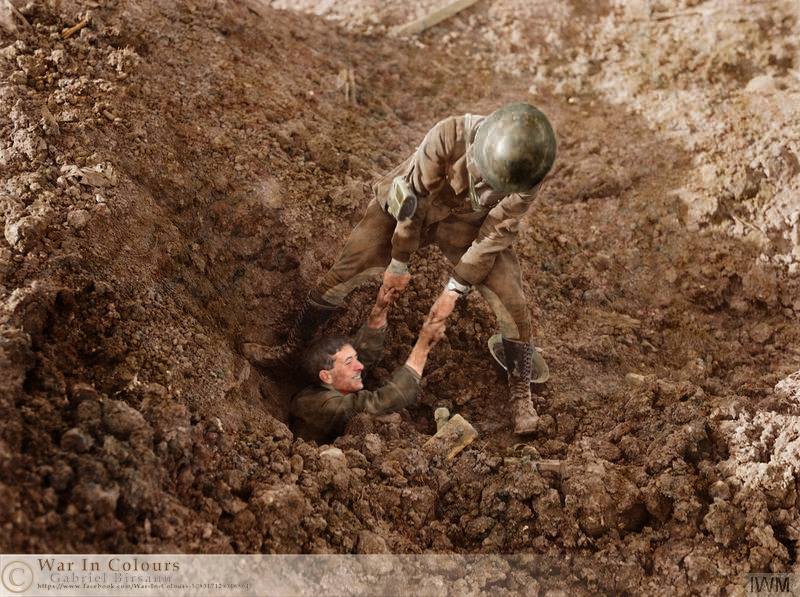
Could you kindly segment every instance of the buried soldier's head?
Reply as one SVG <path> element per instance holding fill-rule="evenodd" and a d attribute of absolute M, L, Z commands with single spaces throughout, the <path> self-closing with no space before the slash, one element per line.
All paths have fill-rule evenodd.
<path fill-rule="evenodd" d="M 493 190 L 505 193 L 525 192 L 531 189 L 544 179 L 554 163 L 556 150 L 555 134 L 546 116 L 536 108 L 526 103 L 519 102 L 505 105 L 488 116 L 480 125 L 469 151 L 468 162 L 479 171 L 480 175 Z"/>
<path fill-rule="evenodd" d="M 318 380 L 332 387 L 343 394 L 359 391 L 363 389 L 362 372 L 365 366 L 358 360 L 358 356 L 349 338 L 342 336 L 329 336 L 316 341 L 307 349 L 303 361 L 303 368 L 310 378 L 314 381 Z"/>

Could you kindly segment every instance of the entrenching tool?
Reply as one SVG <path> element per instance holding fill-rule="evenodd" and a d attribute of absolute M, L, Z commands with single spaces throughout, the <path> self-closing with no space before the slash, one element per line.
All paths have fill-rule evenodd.
<path fill-rule="evenodd" d="M 531 465 L 539 472 L 552 472 L 558 474 L 559 476 L 563 476 L 565 471 L 565 465 L 563 461 L 559 460 L 541 460 L 537 461 L 531 461 Z"/>
<path fill-rule="evenodd" d="M 453 458 L 478 437 L 477 430 L 465 419 L 457 414 L 448 420 L 444 418 L 447 409 L 441 408 L 436 411 L 438 432 L 423 445 L 424 450 L 445 455 L 448 460 Z"/>
<path fill-rule="evenodd" d="M 434 418 L 437 426 L 437 432 L 441 431 L 444 426 L 446 425 L 450 418 L 450 414 L 449 410 L 445 407 L 440 407 L 435 410 L 434 414 Z"/>

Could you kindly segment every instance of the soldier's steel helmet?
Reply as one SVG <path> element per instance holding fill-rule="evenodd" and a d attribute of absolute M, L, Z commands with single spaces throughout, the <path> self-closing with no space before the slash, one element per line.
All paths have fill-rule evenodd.
<path fill-rule="evenodd" d="M 540 182 L 546 175 L 554 163 L 556 151 L 555 134 L 546 116 L 536 108 L 526 103 L 520 102 L 505 105 L 489 115 L 479 127 L 473 145 L 474 159 L 484 180 L 496 191 L 508 193 L 527 191 Z"/>

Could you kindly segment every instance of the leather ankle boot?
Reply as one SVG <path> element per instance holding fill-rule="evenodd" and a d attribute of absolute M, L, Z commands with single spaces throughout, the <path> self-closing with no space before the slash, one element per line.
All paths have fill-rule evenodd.
<path fill-rule="evenodd" d="M 512 403 L 512 409 L 514 416 L 514 433 L 519 435 L 533 433 L 538 429 L 539 417 L 533 405 L 530 388 L 533 356 L 534 347 L 529 343 L 516 341 L 503 338 L 503 347 L 508 374 L 509 396 Z"/>

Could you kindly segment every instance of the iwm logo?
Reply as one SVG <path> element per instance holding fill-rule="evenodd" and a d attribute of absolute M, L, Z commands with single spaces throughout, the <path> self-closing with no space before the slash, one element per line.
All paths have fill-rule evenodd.
<path fill-rule="evenodd" d="M 757 573 L 759 574 L 748 574 L 747 579 L 747 588 L 748 595 L 761 597 L 794 595 L 799 594 L 795 592 L 797 585 L 797 575 L 788 574 Z"/>

